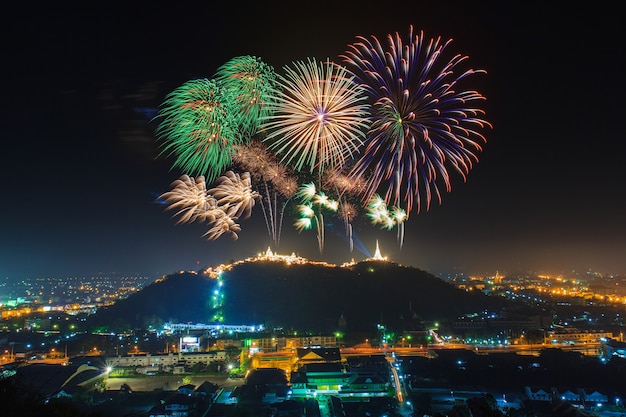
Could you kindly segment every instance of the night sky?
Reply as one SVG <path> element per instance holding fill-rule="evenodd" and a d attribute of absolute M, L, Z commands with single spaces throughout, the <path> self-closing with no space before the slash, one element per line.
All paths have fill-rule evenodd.
<path fill-rule="evenodd" d="M 155 200 L 181 175 L 169 157 L 161 156 L 154 132 L 158 122 L 151 121 L 167 93 L 192 78 L 211 78 L 218 67 L 235 56 L 257 55 L 279 73 L 284 65 L 310 57 L 335 60 L 358 35 L 383 37 L 397 31 L 405 38 L 411 24 L 428 37 L 453 38 L 451 49 L 470 57 L 471 66 L 489 72 L 475 78 L 475 87 L 488 98 L 484 109 L 495 128 L 485 131 L 488 140 L 466 182 L 453 173 L 453 190 L 427 212 L 413 213 L 407 223 L 405 245 L 400 249 L 394 232 L 369 225 L 364 218 L 355 222 L 355 233 L 372 255 L 378 238 L 382 252 L 392 260 L 436 273 L 583 273 L 588 270 L 626 275 L 626 256 L 624 106 L 625 26 L 609 2 L 546 4 L 542 2 L 413 2 L 331 2 L 282 7 L 263 1 L 247 7 L 231 1 L 216 5 L 159 7 L 152 1 L 130 9 L 37 9 L 31 4 L 3 12 L 1 151 L 0 279 L 16 280 L 39 277 L 87 277 L 100 273 L 139 274 L 152 277 L 256 255 L 270 245 L 260 209 L 243 222 L 239 239 L 204 240 L 205 225 L 177 223 Z M 296 232 L 292 216 L 286 218 L 279 252 L 338 263 L 367 256 L 356 249 L 352 254 L 338 234 L 342 229 L 339 224 L 327 228 L 325 255 L 320 256 L 314 231 Z"/>

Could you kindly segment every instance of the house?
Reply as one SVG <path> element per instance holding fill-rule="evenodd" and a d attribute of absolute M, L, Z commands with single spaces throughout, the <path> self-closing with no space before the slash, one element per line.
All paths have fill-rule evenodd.
<path fill-rule="evenodd" d="M 256 369 L 280 369 L 288 373 L 294 368 L 296 357 L 292 352 L 257 352 L 252 357 L 252 367 Z"/>
<path fill-rule="evenodd" d="M 351 356 L 346 359 L 347 372 L 350 374 L 356 374 L 364 376 L 372 376 L 377 378 L 386 382 L 390 382 L 390 364 L 384 354 L 377 354 L 373 355 L 367 355 Z"/>
<path fill-rule="evenodd" d="M 342 398 L 346 396 L 359 398 L 360 397 L 368 400 L 372 397 L 382 397 L 389 396 L 390 392 L 393 396 L 393 390 L 391 387 L 390 383 L 377 376 L 372 375 L 370 376 L 356 374 L 352 374 L 341 390 L 341 396 Z"/>
<path fill-rule="evenodd" d="M 381 397 L 394 396 L 389 376 L 390 370 L 389 364 L 384 355 L 375 355 L 355 356 L 348 359 L 347 370 L 341 362 L 318 362 L 315 356 L 322 357 L 314 352 L 308 352 L 301 358 L 308 358 L 309 362 L 302 365 L 297 372 L 292 374 L 291 379 L 292 398 L 310 398 L 320 394 L 335 396 L 345 401 L 368 401 L 373 397 Z"/>
<path fill-rule="evenodd" d="M 166 400 L 165 405 L 165 410 L 168 416 L 173 417 L 188 417 L 191 410 L 195 409 L 195 400 L 191 396 L 179 393 L 178 393 Z"/>
<path fill-rule="evenodd" d="M 281 417 L 302 417 L 306 416 L 303 403 L 298 401 L 292 400 L 287 400 L 273 404 L 274 411 L 276 416 Z"/>
<path fill-rule="evenodd" d="M 251 370 L 245 380 L 244 384 L 233 391 L 232 395 L 237 395 L 237 403 L 272 403 L 282 401 L 288 398 L 290 391 L 286 374 L 283 370 L 274 368 L 269 368 L 265 369 L 257 369 Z"/>
<path fill-rule="evenodd" d="M 290 380 L 291 390 L 291 395 L 294 397 L 306 398 L 308 393 L 310 393 L 307 387 L 308 380 L 304 372 L 296 372 L 291 374 Z"/>
<path fill-rule="evenodd" d="M 279 386 L 275 387 L 266 387 L 264 394 L 263 392 L 262 402 L 272 404 L 286 401 L 290 395 L 290 391 L 288 386 Z"/>
<path fill-rule="evenodd" d="M 209 399 L 213 402 L 216 400 L 222 390 L 219 386 L 215 384 L 208 381 L 205 381 L 199 386 L 195 390 L 195 395 L 204 397 Z"/>
<path fill-rule="evenodd" d="M 171 417 L 171 415 L 167 413 L 165 409 L 165 405 L 161 404 L 158 404 L 153 407 L 152 407 L 148 413 L 148 417 Z"/>
<path fill-rule="evenodd" d="M 286 373 L 283 370 L 275 368 L 263 368 L 261 369 L 257 369 L 251 370 L 246 378 L 245 383 L 248 385 L 256 385 L 279 386 L 286 386 L 288 381 Z"/>
<path fill-rule="evenodd" d="M 536 387 L 532 387 L 526 386 L 524 390 L 526 397 L 530 400 L 534 401 L 538 401 L 551 402 L 552 400 L 552 394 L 551 390 L 544 388 Z"/>
<path fill-rule="evenodd" d="M 317 394 L 338 394 L 346 382 L 348 377 L 342 364 L 338 363 L 310 363 L 300 367 L 297 373 L 292 373 L 291 378 L 291 389 L 293 397 L 310 397 Z"/>
<path fill-rule="evenodd" d="M 553 395 L 562 400 L 572 404 L 577 404 L 581 402 L 581 397 L 579 393 L 567 388 L 554 388 L 553 391 Z"/>
<path fill-rule="evenodd" d="M 596 405 L 597 404 L 604 404 L 608 403 L 608 396 L 599 392 L 599 391 L 595 390 L 588 394 L 584 388 L 581 392 L 584 403 Z"/>
<path fill-rule="evenodd" d="M 603 356 L 608 359 L 614 356 L 621 358 L 626 358 L 626 342 L 616 340 L 611 338 L 607 338 L 606 340 L 602 341 Z"/>
<path fill-rule="evenodd" d="M 194 393 L 196 386 L 192 384 L 188 384 L 178 387 L 177 392 L 181 394 L 190 396 Z"/>
<path fill-rule="evenodd" d="M 300 366 L 311 363 L 341 363 L 342 359 L 340 349 L 336 347 L 310 347 L 306 348 L 297 348 L 297 364 Z"/>

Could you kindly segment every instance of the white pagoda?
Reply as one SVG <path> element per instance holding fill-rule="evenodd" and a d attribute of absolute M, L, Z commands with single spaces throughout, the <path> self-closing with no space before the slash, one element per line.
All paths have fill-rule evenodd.
<path fill-rule="evenodd" d="M 371 260 L 382 261 L 386 261 L 387 259 L 387 257 L 383 257 L 381 254 L 378 240 L 376 240 L 376 248 L 374 256 L 371 258 L 370 258 Z"/>

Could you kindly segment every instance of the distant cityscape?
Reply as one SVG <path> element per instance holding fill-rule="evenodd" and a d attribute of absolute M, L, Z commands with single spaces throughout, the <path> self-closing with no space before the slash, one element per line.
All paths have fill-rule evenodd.
<path fill-rule="evenodd" d="M 444 414 L 455 407 L 471 407 L 478 398 L 493 400 L 494 416 L 525 408 L 527 415 L 553 415 L 557 402 L 564 415 L 602 415 L 606 412 L 625 412 L 621 399 L 626 393 L 604 387 L 588 386 L 572 377 L 572 387 L 535 386 L 528 383 L 525 392 L 506 388 L 517 377 L 509 376 L 500 391 L 492 388 L 464 388 L 470 378 L 483 380 L 471 371 L 475 367 L 498 368 L 499 355 L 507 355 L 522 380 L 533 381 L 536 366 L 544 366 L 547 376 L 557 358 L 546 359 L 551 348 L 580 362 L 592 357 L 596 366 L 626 359 L 623 329 L 626 300 L 626 276 L 609 276 L 593 272 L 573 276 L 534 274 L 512 276 L 496 271 L 490 276 L 453 275 L 438 278 L 465 292 L 481 292 L 489 296 L 517 300 L 548 312 L 550 324 L 543 322 L 541 317 L 522 317 L 486 311 L 469 312 L 448 323 L 422 323 L 423 329 L 388 334 L 383 325 L 356 343 L 339 332 L 313 335 L 239 323 L 183 323 L 155 321 L 124 333 L 112 333 L 86 327 L 89 316 L 167 278 L 102 274 L 87 278 L 40 278 L 0 284 L 0 338 L 2 381 L 18 373 L 56 372 L 73 372 L 61 386 L 51 384 L 42 395 L 49 399 L 74 398 L 73 392 L 90 392 L 92 406 L 113 393 L 130 392 L 130 385 L 161 384 L 179 381 L 168 400 L 155 401 L 144 416 L 166 416 L 223 415 L 225 407 L 260 405 L 271 410 L 291 409 L 286 415 L 358 415 L 338 412 L 356 402 L 366 402 L 373 415 L 385 415 L 389 407 L 402 416 Z M 222 273 L 244 263 L 267 262 L 335 268 L 352 267 L 354 262 L 337 265 L 308 260 L 295 254 L 279 255 L 269 248 L 255 257 L 184 273 L 219 279 Z M 415 368 L 421 360 L 452 367 L 445 379 L 435 383 L 425 363 Z M 211 395 L 197 399 L 200 377 L 210 381 Z M 389 262 L 377 246 L 374 256 L 362 262 Z M 250 391 L 251 383 L 264 386 L 263 392 Z M 316 400 L 313 411 L 304 412 L 312 400 Z M 551 411 L 540 411 L 551 403 Z"/>
<path fill-rule="evenodd" d="M 122 276 L 118 274 L 102 274 L 89 277 L 55 278 L 43 278 L 25 279 L 18 282 L 10 282 L 6 280 L 0 284 L 0 306 L 3 318 L 12 317 L 19 315 L 27 315 L 31 312 L 63 311 L 69 314 L 88 313 L 94 313 L 98 308 L 109 305 L 139 290 L 155 279 L 142 276 Z"/>
<path fill-rule="evenodd" d="M 27 318 L 30 314 L 49 312 L 63 312 L 71 315 L 95 313 L 99 308 L 107 306 L 127 297 L 163 277 L 155 279 L 145 276 L 112 274 L 101 274 L 90 277 L 56 278 L 41 278 L 27 279 L 17 282 L 10 282 L 6 279 L 0 283 L 0 309 L 3 319 L 20 317 Z M 463 274 L 442 276 L 439 278 L 467 291 L 480 291 L 487 294 L 513 299 L 522 299 L 529 303 L 537 306 L 554 304 L 596 307 L 604 307 L 613 306 L 617 308 L 626 306 L 626 276 L 607 275 L 597 272 L 588 271 L 584 274 L 575 274 L 571 276 L 542 274 L 524 275 L 508 275 L 495 271 L 493 275 L 477 276 L 468 276 Z M 332 267 L 337 266 L 321 261 L 312 261 L 294 254 L 284 255 L 276 254 L 270 248 L 256 256 L 226 264 L 208 267 L 199 271 L 186 271 L 193 273 L 200 273 L 213 277 L 242 263 L 257 262 L 283 262 L 287 264 L 308 264 Z M 603 321 L 608 323 L 622 325 L 623 316 L 617 309 L 614 317 L 592 317 L 589 313 L 572 317 L 569 322 L 563 321 L 563 325 L 574 323 Z M 369 260 L 388 260 L 381 253 L 377 244 L 375 253 Z M 338 266 L 345 267 L 355 264 L 351 261 Z M 2 329 L 10 330 L 5 322 Z"/>

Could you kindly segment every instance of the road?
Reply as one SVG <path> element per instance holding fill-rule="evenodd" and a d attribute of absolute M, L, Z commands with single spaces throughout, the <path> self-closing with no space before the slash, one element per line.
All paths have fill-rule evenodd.
<path fill-rule="evenodd" d="M 599 356 L 601 352 L 601 343 L 587 343 L 560 345 L 550 344 L 528 344 L 502 345 L 475 345 L 446 343 L 439 345 L 430 345 L 427 347 L 402 347 L 398 346 L 386 348 L 367 347 L 343 348 L 341 351 L 342 356 L 366 355 L 394 353 L 399 356 L 420 355 L 418 356 L 433 357 L 433 351 L 440 349 L 463 349 L 472 350 L 479 354 L 483 354 L 503 352 L 513 352 L 523 355 L 529 355 L 538 356 L 543 349 L 556 348 L 566 351 L 577 351 L 587 356 Z"/>
<path fill-rule="evenodd" d="M 391 372 L 393 376 L 395 389 L 396 389 L 396 397 L 398 401 L 398 411 L 402 416 L 409 417 L 413 416 L 413 409 L 411 404 L 407 397 L 404 382 L 401 378 L 397 371 L 395 364 L 395 355 L 387 355 L 386 357 L 390 365 Z"/>

